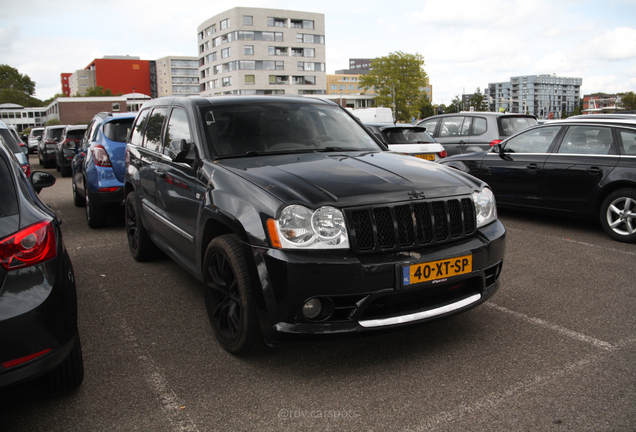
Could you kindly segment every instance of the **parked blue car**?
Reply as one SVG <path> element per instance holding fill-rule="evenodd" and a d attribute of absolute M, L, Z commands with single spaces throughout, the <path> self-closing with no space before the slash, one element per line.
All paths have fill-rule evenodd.
<path fill-rule="evenodd" d="M 88 225 L 92 228 L 100 228 L 106 224 L 108 207 L 119 206 L 123 202 L 124 196 L 123 184 L 125 173 L 126 139 L 137 113 L 109 113 L 103 112 L 97 114 L 89 124 L 78 152 L 72 162 L 72 187 L 74 204 L 79 207 L 85 206 Z"/>

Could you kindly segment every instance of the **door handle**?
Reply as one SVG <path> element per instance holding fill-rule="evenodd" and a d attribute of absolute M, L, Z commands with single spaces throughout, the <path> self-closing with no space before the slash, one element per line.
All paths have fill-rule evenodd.
<path fill-rule="evenodd" d="M 527 165 L 527 168 L 533 170 L 538 170 L 540 168 L 538 164 L 534 163 L 530 163 L 532 164 Z"/>
<path fill-rule="evenodd" d="M 156 173 L 157 177 L 162 178 L 166 178 L 166 172 L 163 170 L 159 168 L 155 168 L 154 171 Z"/>
<path fill-rule="evenodd" d="M 593 175 L 602 174 L 602 169 L 601 169 L 598 167 L 591 167 L 587 169 L 587 172 Z"/>

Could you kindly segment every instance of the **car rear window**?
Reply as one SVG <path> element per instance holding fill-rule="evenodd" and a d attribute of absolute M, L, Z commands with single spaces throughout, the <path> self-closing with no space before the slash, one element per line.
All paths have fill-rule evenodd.
<path fill-rule="evenodd" d="M 49 139 L 60 139 L 63 133 L 64 129 L 65 128 L 53 128 L 47 130 L 47 134 L 46 138 Z"/>
<path fill-rule="evenodd" d="M 31 131 L 31 135 L 35 137 L 39 137 L 43 135 L 44 130 L 42 129 L 38 130 L 35 130 Z"/>
<path fill-rule="evenodd" d="M 387 139 L 388 144 L 406 144 L 429 143 L 434 143 L 435 141 L 431 138 L 429 134 L 425 132 L 423 128 L 401 128 L 394 128 L 384 129 L 383 132 Z"/>
<path fill-rule="evenodd" d="M 67 132 L 67 139 L 77 140 L 81 140 L 84 135 L 85 131 L 83 130 L 72 130 Z"/>
<path fill-rule="evenodd" d="M 102 129 L 104 134 L 109 140 L 119 142 L 125 142 L 132 125 L 134 118 L 128 118 L 126 119 L 114 120 L 104 124 Z"/>
<path fill-rule="evenodd" d="M 6 159 L 0 157 L 0 185 L 3 185 L 0 188 L 0 217 L 3 217 L 16 214 L 18 213 L 18 203 L 14 184 L 9 169 L 10 169 L 5 160 Z"/>
<path fill-rule="evenodd" d="M 505 117 L 499 117 L 498 119 L 500 131 L 500 135 L 505 136 L 511 136 L 517 133 L 530 127 L 538 124 L 537 120 L 532 117 L 521 117 L 507 116 Z"/>

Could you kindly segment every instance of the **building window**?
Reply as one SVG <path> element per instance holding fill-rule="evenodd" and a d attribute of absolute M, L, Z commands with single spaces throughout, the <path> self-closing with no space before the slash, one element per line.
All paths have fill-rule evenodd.
<path fill-rule="evenodd" d="M 271 26 L 276 27 L 286 27 L 286 19 L 269 17 L 267 19 L 267 25 L 271 27 Z"/>
<path fill-rule="evenodd" d="M 344 91 L 346 89 L 346 85 L 339 85 L 339 89 L 340 91 Z"/>
<path fill-rule="evenodd" d="M 315 76 L 293 76 L 293 84 L 298 85 L 315 85 Z"/>
<path fill-rule="evenodd" d="M 297 42 L 300 43 L 325 44 L 324 37 L 325 36 L 320 35 L 302 34 L 298 33 L 300 34 L 297 34 Z"/>
<path fill-rule="evenodd" d="M 255 83 L 255 75 L 245 75 L 245 84 L 248 85 L 254 85 Z"/>
<path fill-rule="evenodd" d="M 113 103 L 112 106 L 112 111 L 114 111 L 115 112 L 120 110 L 120 104 L 118 103 Z"/>
<path fill-rule="evenodd" d="M 300 28 L 313 30 L 314 28 L 314 21 L 310 20 L 290 20 L 290 27 L 293 28 Z"/>
<path fill-rule="evenodd" d="M 243 25 L 252 26 L 253 24 L 253 17 L 251 16 L 243 16 Z"/>
<path fill-rule="evenodd" d="M 335 84 L 331 84 L 330 86 L 330 90 L 337 90 L 338 86 Z"/>
<path fill-rule="evenodd" d="M 285 47 L 268 47 L 268 54 L 274 56 L 288 56 L 288 49 Z"/>
<path fill-rule="evenodd" d="M 232 77 L 225 77 L 223 78 L 222 79 L 222 86 L 224 87 L 231 86 L 232 84 Z"/>
<path fill-rule="evenodd" d="M 269 78 L 269 83 L 272 84 L 280 84 L 284 85 L 289 83 L 289 76 L 282 76 L 270 75 Z"/>
<path fill-rule="evenodd" d="M 348 85 L 348 90 L 351 91 L 355 90 L 355 85 Z"/>
<path fill-rule="evenodd" d="M 249 45 L 245 45 L 244 48 L 244 55 L 254 55 L 254 46 Z"/>
<path fill-rule="evenodd" d="M 220 29 L 223 30 L 224 30 L 230 27 L 230 18 L 223 20 L 220 23 Z"/>
<path fill-rule="evenodd" d="M 221 56 L 222 60 L 224 58 L 230 57 L 231 53 L 231 48 L 221 49 Z"/>

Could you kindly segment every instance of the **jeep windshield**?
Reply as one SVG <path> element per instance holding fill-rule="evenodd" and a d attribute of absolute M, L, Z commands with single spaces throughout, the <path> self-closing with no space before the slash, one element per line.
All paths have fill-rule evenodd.
<path fill-rule="evenodd" d="M 255 105 L 205 106 L 200 109 L 204 123 L 207 141 L 213 154 L 218 158 L 287 153 L 358 151 L 379 151 L 383 150 L 362 127 L 357 124 L 348 114 L 338 107 L 315 104 L 300 104 L 281 102 L 274 102 Z"/>

